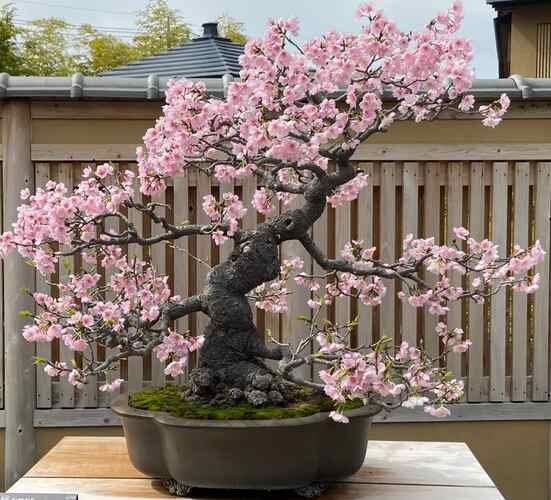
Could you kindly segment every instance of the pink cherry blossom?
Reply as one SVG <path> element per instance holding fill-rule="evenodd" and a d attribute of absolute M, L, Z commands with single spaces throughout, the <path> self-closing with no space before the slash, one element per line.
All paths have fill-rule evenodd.
<path fill-rule="evenodd" d="M 271 20 L 263 37 L 249 40 L 240 59 L 241 75 L 228 85 L 225 98 L 208 94 L 205 82 L 180 79 L 168 82 L 162 115 L 144 135 L 144 146 L 137 149 L 138 176 L 107 163 L 87 166 L 75 187 L 51 180 L 33 193 L 23 189 L 17 217 L 10 230 L 0 236 L 0 259 L 16 251 L 46 277 L 62 276 L 54 294 L 34 293 L 36 311 L 21 333 L 28 342 L 50 342 L 57 338 L 77 354 L 74 365 L 48 361 L 44 370 L 51 376 L 67 376 L 70 384 L 82 388 L 88 377 L 106 374 L 121 358 L 152 352 L 162 362 L 167 376 L 177 377 L 185 371 L 189 354 L 201 348 L 206 338 L 174 329 L 173 306 L 186 306 L 186 299 L 172 293 L 167 275 L 158 272 L 149 261 L 152 245 L 173 245 L 176 255 L 178 239 L 189 236 L 210 238 L 219 246 L 234 238 L 236 256 L 252 234 L 263 234 L 264 228 L 241 230 L 240 225 L 250 209 L 271 223 L 282 222 L 269 216 L 278 208 L 289 211 L 292 201 L 297 214 L 306 214 L 305 206 L 315 205 L 318 217 L 326 202 L 335 208 L 358 199 L 371 180 L 353 160 L 360 145 L 401 121 L 430 121 L 444 111 L 470 113 L 477 109 L 485 126 L 494 127 L 501 122 L 511 103 L 507 95 L 477 107 L 469 91 L 474 80 L 472 43 L 457 34 L 464 16 L 461 2 L 455 2 L 415 32 L 403 31 L 374 4 L 361 4 L 356 12 L 362 24 L 354 33 L 327 32 L 306 42 L 301 50 L 296 50 L 299 24 L 296 19 Z M 449 354 L 465 352 L 471 343 L 460 328 L 448 328 L 446 316 L 454 302 L 464 300 L 484 301 L 486 297 L 509 287 L 514 293 L 534 293 L 543 277 L 535 271 L 546 255 L 539 241 L 529 248 L 515 247 L 510 257 L 490 239 L 477 240 L 463 227 L 453 228 L 456 240 L 440 245 L 434 237 L 417 238 L 409 234 L 402 243 L 402 255 L 394 262 L 382 262 L 375 248 L 355 239 L 324 260 L 310 247 L 304 232 L 300 241 L 324 271 L 316 274 L 298 256 L 282 260 L 277 278 L 246 290 L 257 307 L 272 313 L 287 312 L 293 289 L 288 280 L 306 289 L 311 315 L 306 318 L 309 334 L 294 345 L 280 345 L 308 367 L 321 365 L 319 376 L 326 394 L 334 401 L 333 421 L 348 422 L 343 409 L 346 402 L 357 400 L 382 407 L 422 408 L 432 416 L 448 416 L 447 404 L 461 400 L 464 384 L 440 368 Z M 381 305 L 390 279 L 400 283 L 399 297 L 407 307 L 423 308 L 441 320 L 432 334 L 440 338 L 442 354 L 436 360 L 406 341 L 396 346 L 385 336 L 370 345 L 356 346 L 355 330 L 366 326 L 347 322 L 318 321 L 321 308 L 352 298 L 368 308 Z M 203 224 L 173 220 L 174 210 L 149 201 L 173 184 L 176 176 L 214 176 L 220 183 L 235 184 L 235 192 L 202 193 L 201 208 L 209 220 Z M 86 355 L 90 346 L 100 343 L 117 353 L 102 363 Z M 250 199 L 242 199 L 235 193 L 246 191 L 240 181 L 251 176 L 258 187 Z M 131 221 L 146 217 L 158 236 L 150 237 Z M 293 231 L 282 228 L 268 236 L 279 243 L 293 239 Z M 78 271 L 60 273 L 67 259 L 79 259 Z M 117 379 L 99 386 L 102 391 L 117 391 L 124 381 Z M 145 260 L 128 256 L 135 247 L 147 248 Z M 316 216 L 304 221 L 311 228 Z M 272 264 L 270 278 L 278 268 Z"/>
<path fill-rule="evenodd" d="M 120 378 L 116 378 L 113 382 L 104 384 L 99 387 L 99 390 L 103 392 L 114 392 L 119 390 L 124 380 Z"/>
<path fill-rule="evenodd" d="M 337 411 L 331 411 L 329 415 L 330 418 L 334 421 L 340 423 L 345 423 L 343 424 L 349 423 L 349 420 L 344 414 Z"/>

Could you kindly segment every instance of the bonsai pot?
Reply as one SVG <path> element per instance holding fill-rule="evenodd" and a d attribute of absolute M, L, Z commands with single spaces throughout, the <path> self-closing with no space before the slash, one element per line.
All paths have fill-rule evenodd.
<path fill-rule="evenodd" d="M 165 413 L 131 408 L 123 395 L 112 404 L 112 410 L 121 418 L 130 459 L 137 469 L 149 476 L 166 480 L 167 487 L 177 493 L 187 493 L 191 487 L 264 490 L 289 489 L 302 489 L 314 484 L 341 479 L 357 472 L 364 462 L 371 418 L 379 409 L 367 406 L 345 412 L 351 423 L 343 424 L 333 422 L 325 412 L 305 417 L 267 420 L 209 420 L 178 418 Z"/>

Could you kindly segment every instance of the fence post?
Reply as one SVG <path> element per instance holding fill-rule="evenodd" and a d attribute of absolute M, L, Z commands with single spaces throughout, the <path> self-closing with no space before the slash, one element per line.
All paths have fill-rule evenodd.
<path fill-rule="evenodd" d="M 4 262 L 4 297 L 6 298 L 4 311 L 5 355 L 5 477 L 6 489 L 18 480 L 33 465 L 35 457 L 35 438 L 33 424 L 35 381 L 33 361 L 34 348 L 33 344 L 27 343 L 21 335 L 22 328 L 28 320 L 20 315 L 19 311 L 25 309 L 33 311 L 33 301 L 25 294 L 21 293 L 20 288 L 34 289 L 34 271 L 19 255 L 12 253 Z M 3 126 L 3 228 L 9 228 L 17 215 L 17 208 L 20 203 L 19 193 L 24 187 L 34 191 L 34 172 L 31 156 L 31 119 L 29 102 L 21 100 L 8 102 L 4 105 Z"/>

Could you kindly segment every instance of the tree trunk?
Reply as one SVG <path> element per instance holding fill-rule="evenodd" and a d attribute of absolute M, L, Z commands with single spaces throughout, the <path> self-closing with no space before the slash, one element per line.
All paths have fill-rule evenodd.
<path fill-rule="evenodd" d="M 254 393 L 249 399 L 267 399 L 271 390 L 278 391 L 278 384 L 267 371 L 261 358 L 281 359 L 282 355 L 280 348 L 269 349 L 264 345 L 255 326 L 247 294 L 259 285 L 276 278 L 279 272 L 278 249 L 279 242 L 269 224 L 263 224 L 256 231 L 248 233 L 239 241 L 229 259 L 213 268 L 207 278 L 207 283 L 204 293 L 210 320 L 204 332 L 205 343 L 201 350 L 200 367 L 192 373 L 191 378 L 195 394 L 218 396 L 221 392 L 221 384 L 234 394 L 237 399 L 252 392 L 261 391 L 263 395 Z M 272 399 L 279 399 L 278 395 L 272 393 Z"/>
<path fill-rule="evenodd" d="M 285 391 L 281 381 L 269 373 L 262 359 L 282 360 L 284 353 L 282 347 L 267 348 L 257 333 L 247 295 L 258 286 L 278 277 L 280 265 L 278 255 L 279 246 L 284 241 L 303 238 L 325 209 L 326 186 L 321 186 L 306 198 L 306 204 L 301 208 L 288 211 L 261 224 L 253 231 L 244 233 L 236 243 L 235 249 L 228 260 L 214 267 L 207 277 L 207 284 L 203 293 L 210 321 L 204 331 L 205 343 L 201 350 L 200 367 L 192 372 L 191 381 L 194 395 L 217 397 L 232 390 L 236 400 L 245 397 L 254 404 L 262 404 L 267 401 L 280 402 L 285 399 Z"/>

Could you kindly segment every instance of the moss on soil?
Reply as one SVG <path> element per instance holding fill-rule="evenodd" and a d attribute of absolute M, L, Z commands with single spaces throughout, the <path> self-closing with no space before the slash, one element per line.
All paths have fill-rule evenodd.
<path fill-rule="evenodd" d="M 129 397 L 129 406 L 138 409 L 165 412 L 173 416 L 187 418 L 219 420 L 234 420 L 277 419 L 303 417 L 322 412 L 327 412 L 333 410 L 333 403 L 328 397 L 319 394 L 309 389 L 293 388 L 293 402 L 278 406 L 273 405 L 260 407 L 255 407 L 246 401 L 233 405 L 221 405 L 215 406 L 201 401 L 188 401 L 184 399 L 185 386 L 167 385 L 163 388 L 147 388 L 133 394 Z M 352 409 L 362 406 L 361 401 L 355 401 L 347 404 L 345 409 Z"/>

